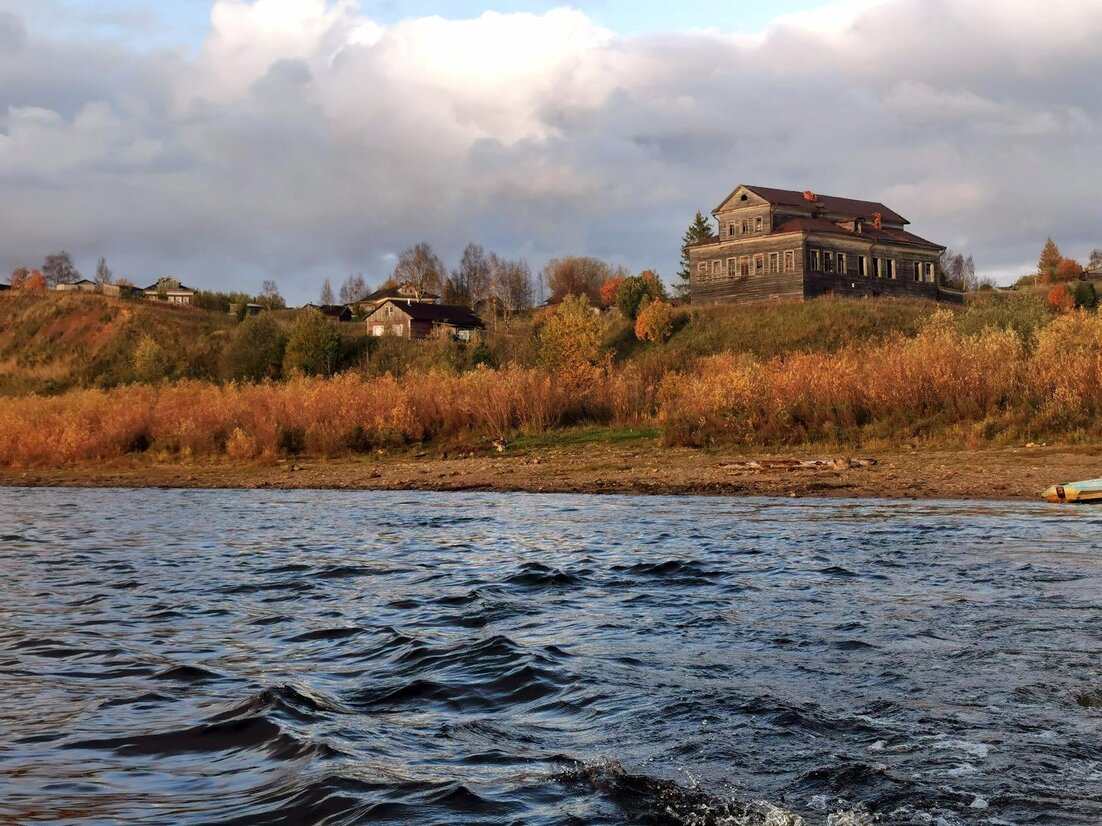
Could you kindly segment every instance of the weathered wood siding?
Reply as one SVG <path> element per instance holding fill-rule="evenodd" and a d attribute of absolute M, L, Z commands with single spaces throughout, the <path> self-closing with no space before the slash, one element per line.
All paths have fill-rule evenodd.
<path fill-rule="evenodd" d="M 721 242 L 690 249 L 691 286 L 691 300 L 696 303 L 743 301 L 784 298 L 802 298 L 804 294 L 803 274 L 804 254 L 802 234 L 787 234 Z M 777 254 L 779 272 L 770 272 L 770 254 Z M 786 251 L 792 254 L 793 268 L 786 272 L 784 266 Z M 741 266 L 743 259 L 747 259 L 748 274 L 744 275 Z M 763 266 L 759 269 L 755 263 L 755 257 L 760 255 Z M 700 271 L 700 264 L 705 264 L 706 273 Z"/>

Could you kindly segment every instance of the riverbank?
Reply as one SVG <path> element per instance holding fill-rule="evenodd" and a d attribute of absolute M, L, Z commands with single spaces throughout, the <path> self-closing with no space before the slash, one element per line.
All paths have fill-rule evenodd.
<path fill-rule="evenodd" d="M 860 453 L 822 451 L 761 454 L 730 451 L 661 447 L 650 440 L 622 443 L 585 443 L 569 446 L 507 448 L 504 452 L 470 451 L 454 453 L 426 450 L 387 452 L 341 458 L 296 457 L 265 464 L 227 460 L 158 461 L 148 457 L 125 457 L 107 464 L 54 468 L 0 468 L 1 486 L 58 486 L 65 487 L 418 490 L 683 495 L 864 497 L 1035 500 L 1050 483 L 1102 476 L 1102 447 L 1024 447 L 957 451 L 912 449 Z"/>

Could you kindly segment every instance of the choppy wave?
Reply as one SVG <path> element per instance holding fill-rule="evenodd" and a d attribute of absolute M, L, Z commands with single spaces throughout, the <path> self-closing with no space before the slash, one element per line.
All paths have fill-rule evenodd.
<path fill-rule="evenodd" d="M 665 824 L 676 826 L 852 826 L 1102 822 L 1102 770 L 1097 755 L 1097 728 L 1102 719 L 1099 517 L 1092 510 L 1056 520 L 1045 506 L 813 502 L 432 494 L 0 490 L 0 731 L 0 823 Z"/>

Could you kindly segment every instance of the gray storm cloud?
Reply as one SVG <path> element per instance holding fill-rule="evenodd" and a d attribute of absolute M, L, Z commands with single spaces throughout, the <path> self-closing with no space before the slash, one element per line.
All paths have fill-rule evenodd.
<path fill-rule="evenodd" d="M 376 284 L 387 274 L 395 252 L 424 239 L 453 263 L 468 239 L 539 266 L 549 257 L 582 253 L 673 276 L 681 235 L 696 209 L 709 210 L 738 182 L 750 182 L 884 200 L 912 220 L 918 233 L 974 254 L 982 272 L 1007 280 L 1031 267 L 1047 234 L 1068 254 L 1082 256 L 1102 243 L 1097 204 L 1102 187 L 1102 49 L 1102 0 L 1058 0 L 1044 4 L 983 0 L 863 0 L 780 20 L 759 37 L 684 32 L 626 39 L 598 27 L 577 10 L 561 9 L 542 15 L 488 13 L 475 20 L 418 19 L 385 28 L 362 16 L 355 3 L 318 0 L 221 0 L 212 6 L 210 34 L 197 54 L 57 35 L 18 11 L 0 12 L 0 271 L 38 262 L 50 251 L 67 248 L 87 272 L 105 254 L 119 274 L 141 283 L 170 272 L 199 287 L 257 289 L 262 278 L 275 278 L 294 302 L 314 298 L 321 280 L 359 271 Z"/>

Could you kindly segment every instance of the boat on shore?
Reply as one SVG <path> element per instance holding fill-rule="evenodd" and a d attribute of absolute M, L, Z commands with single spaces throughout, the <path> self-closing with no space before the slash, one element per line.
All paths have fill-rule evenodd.
<path fill-rule="evenodd" d="M 1084 502 L 1102 501 L 1102 479 L 1089 480 L 1052 485 L 1042 493 L 1044 500 L 1055 503 Z"/>

